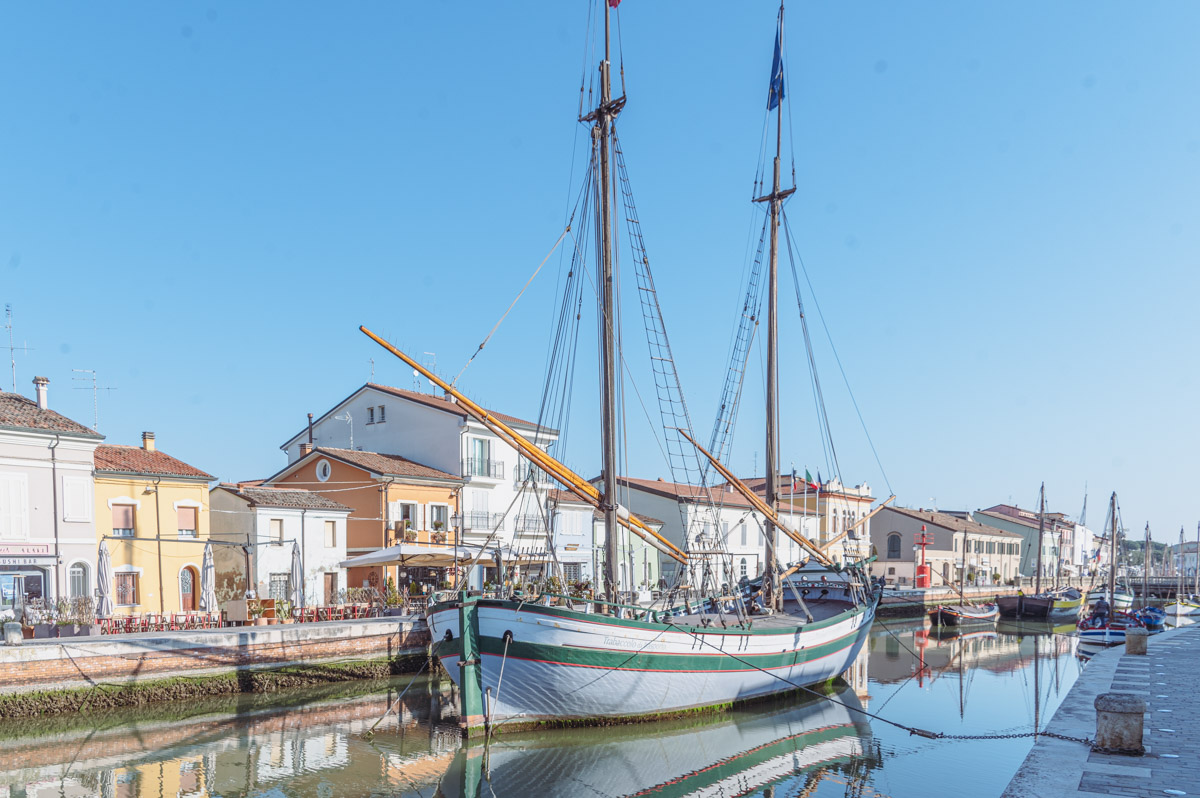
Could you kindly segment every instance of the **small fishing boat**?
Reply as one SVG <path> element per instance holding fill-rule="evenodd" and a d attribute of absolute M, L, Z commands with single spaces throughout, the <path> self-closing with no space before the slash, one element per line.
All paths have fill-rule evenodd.
<path fill-rule="evenodd" d="M 1118 611 L 1131 609 L 1134 597 L 1131 591 L 1121 586 L 1117 586 L 1111 593 L 1106 589 L 1091 590 L 1087 595 L 1087 603 L 1089 607 L 1094 606 L 1102 597 L 1106 600 L 1111 608 Z"/>
<path fill-rule="evenodd" d="M 1078 635 L 1082 642 L 1107 646 L 1124 644 L 1127 630 L 1137 628 L 1146 628 L 1144 623 L 1132 614 L 1118 612 L 1102 619 L 1094 615 L 1080 620 L 1078 626 Z"/>
<path fill-rule="evenodd" d="M 994 624 L 999 615 L 998 606 L 994 603 L 982 605 L 940 605 L 930 612 L 930 619 L 934 625 L 951 626 L 960 626 L 984 624 Z"/>
<path fill-rule="evenodd" d="M 1152 632 L 1163 631 L 1167 614 L 1162 608 L 1156 607 L 1144 607 L 1130 613 L 1135 617 L 1144 625 L 1146 629 Z"/>
<path fill-rule="evenodd" d="M 1080 615 L 1084 598 L 1081 591 L 1073 587 L 1063 587 L 1050 592 L 1052 603 L 1049 610 L 1049 615 L 1056 617 L 1071 617 Z"/>
<path fill-rule="evenodd" d="M 1193 597 L 1181 597 L 1172 602 L 1165 604 L 1163 610 L 1170 615 L 1200 615 L 1200 601 Z"/>

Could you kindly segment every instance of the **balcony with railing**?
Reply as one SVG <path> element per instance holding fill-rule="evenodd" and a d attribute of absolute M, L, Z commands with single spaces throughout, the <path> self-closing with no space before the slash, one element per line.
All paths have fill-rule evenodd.
<path fill-rule="evenodd" d="M 501 526 L 504 517 L 504 513 L 492 513 L 485 511 L 469 511 L 452 518 L 452 523 L 459 526 L 464 531 L 491 531 Z"/>
<path fill-rule="evenodd" d="M 466 458 L 463 462 L 462 474 L 467 477 L 480 477 L 494 479 L 503 479 L 505 471 L 503 461 L 479 458 Z"/>
<path fill-rule="evenodd" d="M 532 463 L 525 461 L 520 461 L 514 471 L 514 483 L 518 485 L 524 483 L 527 479 L 532 481 L 537 486 L 550 486 L 556 484 L 555 480 L 549 476 L 546 472 Z"/>
<path fill-rule="evenodd" d="M 543 516 L 535 514 L 529 514 L 527 515 L 519 515 L 515 518 L 514 525 L 514 531 L 518 534 L 537 534 L 546 532 L 546 520 Z"/>

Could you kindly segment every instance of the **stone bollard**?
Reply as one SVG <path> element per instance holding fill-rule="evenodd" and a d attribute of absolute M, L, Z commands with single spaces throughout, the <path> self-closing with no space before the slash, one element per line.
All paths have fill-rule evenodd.
<path fill-rule="evenodd" d="M 1136 628 L 1126 629 L 1125 636 L 1125 653 L 1132 655 L 1145 655 L 1147 652 L 1147 644 L 1149 633 L 1146 629 Z"/>
<path fill-rule="evenodd" d="M 1143 699 L 1129 693 L 1105 693 L 1096 697 L 1094 704 L 1096 711 L 1096 733 L 1093 748 L 1118 753 L 1140 755 L 1144 753 L 1143 740 L 1143 728 L 1146 705 Z"/>
<path fill-rule="evenodd" d="M 21 624 L 16 622 L 9 622 L 4 624 L 4 644 L 10 646 L 15 646 L 22 645 L 23 641 L 23 634 Z"/>

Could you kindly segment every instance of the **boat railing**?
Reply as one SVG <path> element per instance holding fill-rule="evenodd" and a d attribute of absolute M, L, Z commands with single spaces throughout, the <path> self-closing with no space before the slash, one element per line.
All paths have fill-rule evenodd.
<path fill-rule="evenodd" d="M 575 609 L 575 604 L 583 604 L 584 611 L 588 611 L 588 606 L 595 607 L 598 613 L 602 607 L 613 611 L 616 617 L 657 623 L 664 622 L 669 618 L 703 609 L 708 604 L 708 600 L 697 600 L 670 607 L 656 609 L 652 607 L 616 602 L 611 602 L 593 598 L 584 598 L 564 594 L 544 593 L 539 599 L 558 599 L 564 601 L 570 609 Z"/>

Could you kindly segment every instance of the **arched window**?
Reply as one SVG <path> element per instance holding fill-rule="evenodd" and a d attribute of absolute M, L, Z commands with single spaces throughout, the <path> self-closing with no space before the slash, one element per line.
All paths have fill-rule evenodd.
<path fill-rule="evenodd" d="M 87 564 L 80 562 L 72 565 L 69 569 L 69 594 L 71 598 L 84 598 L 90 596 L 91 591 L 90 587 L 89 570 Z"/>
<path fill-rule="evenodd" d="M 747 563 L 747 559 L 743 557 L 740 561 L 740 577 L 744 578 L 748 577 Z"/>
<path fill-rule="evenodd" d="M 887 557 L 890 559 L 899 559 L 901 556 L 901 536 L 897 533 L 892 533 L 888 535 L 887 546 Z"/>

